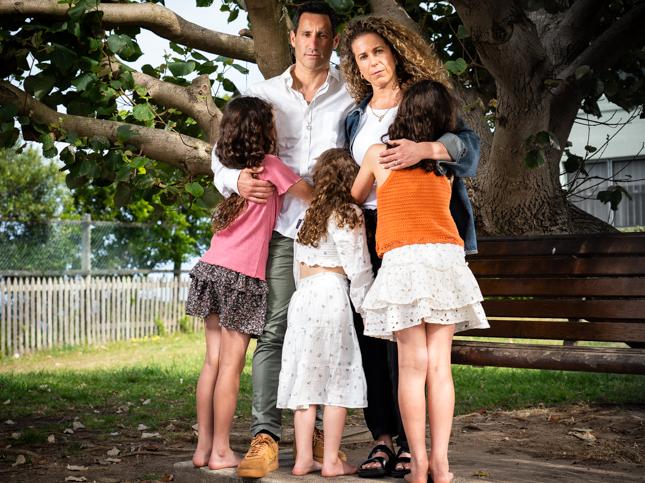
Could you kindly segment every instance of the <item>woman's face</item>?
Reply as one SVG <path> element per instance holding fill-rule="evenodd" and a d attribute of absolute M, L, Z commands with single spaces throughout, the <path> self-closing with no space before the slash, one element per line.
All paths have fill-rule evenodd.
<path fill-rule="evenodd" d="M 375 33 L 365 33 L 354 39 L 351 45 L 353 56 L 361 74 L 375 89 L 393 86 L 399 82 L 396 73 L 396 61 L 393 52 L 381 36 Z"/>

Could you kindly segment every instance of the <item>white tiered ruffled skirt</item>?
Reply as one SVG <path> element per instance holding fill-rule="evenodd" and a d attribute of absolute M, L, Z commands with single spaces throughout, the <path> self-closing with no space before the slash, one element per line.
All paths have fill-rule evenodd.
<path fill-rule="evenodd" d="M 452 244 L 434 244 L 407 245 L 385 252 L 380 270 L 362 305 L 365 335 L 373 337 L 395 340 L 395 332 L 424 323 L 438 324 L 455 324 L 455 332 L 489 327 L 482 305 L 483 298 L 476 280 L 466 262 L 463 247 Z"/>

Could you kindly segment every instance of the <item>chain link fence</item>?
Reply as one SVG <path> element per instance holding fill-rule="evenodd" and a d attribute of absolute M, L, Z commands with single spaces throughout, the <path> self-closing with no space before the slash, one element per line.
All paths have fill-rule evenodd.
<path fill-rule="evenodd" d="M 148 224 L 118 222 L 94 221 L 86 214 L 82 220 L 51 220 L 44 222 L 21 222 L 0 220 L 0 276 L 95 275 L 113 275 L 142 274 L 154 272 L 170 272 L 172 267 L 159 266 L 156 252 L 160 243 Z"/>

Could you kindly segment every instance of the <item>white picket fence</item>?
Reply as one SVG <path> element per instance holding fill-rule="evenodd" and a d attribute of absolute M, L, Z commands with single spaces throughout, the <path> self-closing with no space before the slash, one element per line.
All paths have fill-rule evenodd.
<path fill-rule="evenodd" d="M 179 330 L 179 319 L 185 316 L 184 306 L 189 280 L 175 277 L 157 278 L 148 276 L 128 277 L 92 277 L 81 278 L 56 277 L 0 279 L 0 351 L 6 355 L 21 354 L 48 348 L 68 346 L 101 344 L 112 341 L 143 337 L 158 334 L 161 323 L 168 334 Z M 201 320 L 192 317 L 187 320 L 194 330 L 201 326 Z"/>

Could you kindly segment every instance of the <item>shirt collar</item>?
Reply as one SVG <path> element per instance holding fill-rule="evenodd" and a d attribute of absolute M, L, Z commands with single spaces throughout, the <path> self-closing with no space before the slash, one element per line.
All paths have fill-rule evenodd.
<path fill-rule="evenodd" d="M 327 77 L 325 81 L 321 87 L 327 84 L 332 80 L 336 82 L 341 82 L 340 71 L 332 64 L 330 64 Z M 295 68 L 295 64 L 290 65 L 280 76 L 288 88 L 292 88 L 293 84 L 293 78 L 291 74 L 293 68 Z"/>

